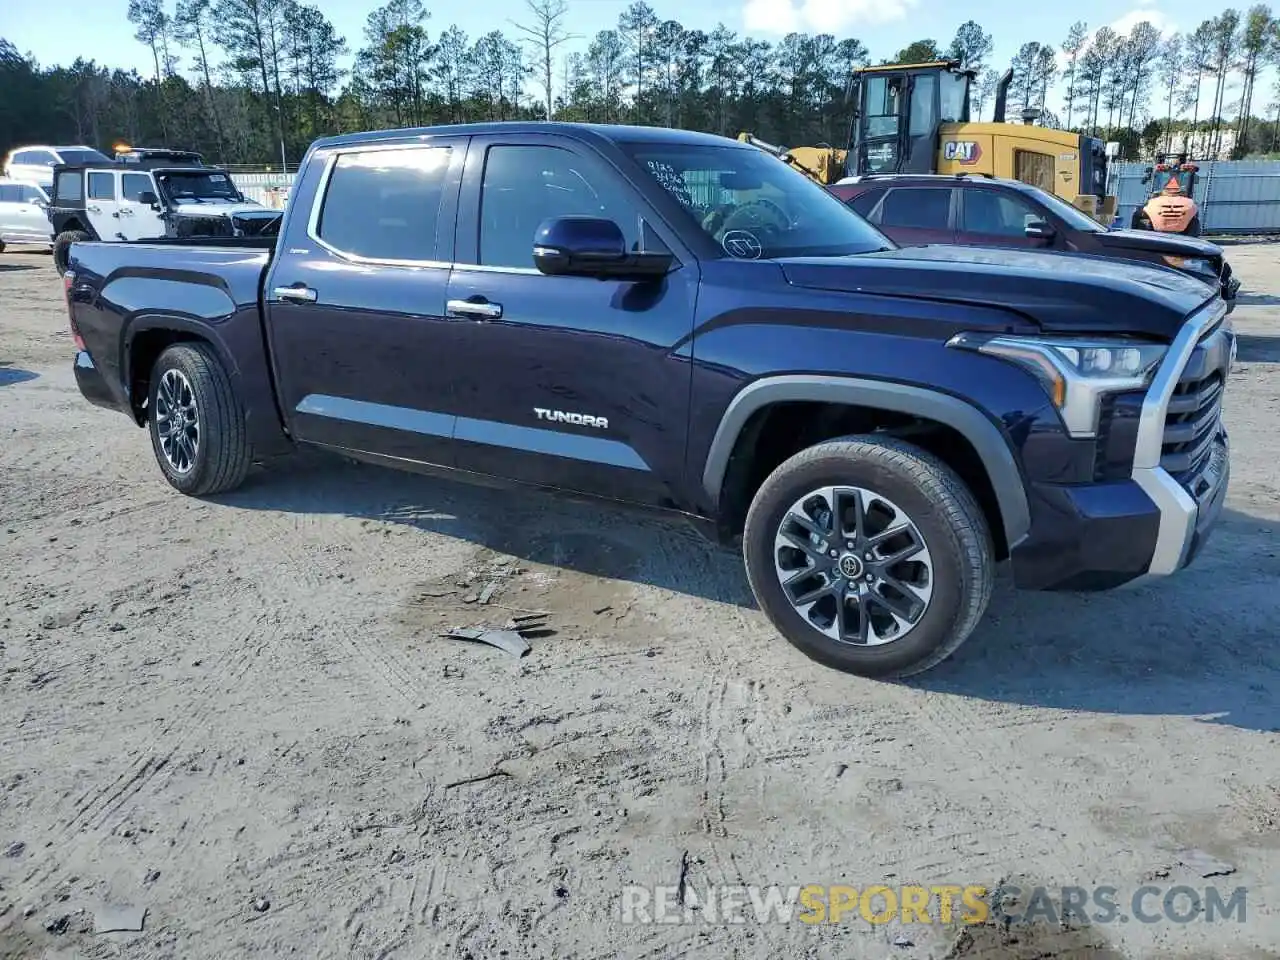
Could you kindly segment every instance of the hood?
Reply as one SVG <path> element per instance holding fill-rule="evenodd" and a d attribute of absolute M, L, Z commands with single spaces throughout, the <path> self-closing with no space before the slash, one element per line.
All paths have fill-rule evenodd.
<path fill-rule="evenodd" d="M 1151 230 L 1136 230 L 1124 229 L 1108 231 L 1097 235 L 1102 246 L 1109 249 L 1143 250 L 1178 256 L 1206 258 L 1222 258 L 1223 249 L 1214 243 L 1197 238 L 1163 233 Z"/>
<path fill-rule="evenodd" d="M 174 202 L 173 210 L 180 215 L 189 216 L 231 216 L 276 214 L 280 212 L 250 201 L 242 202 L 220 199 L 200 200 L 182 199 Z"/>
<path fill-rule="evenodd" d="M 1200 281 L 1173 269 L 1087 255 L 943 245 L 932 245 L 838 258 L 797 258 L 778 261 L 789 283 L 800 287 L 971 304 L 1013 311 L 1038 324 L 1046 332 L 1093 334 L 1131 333 L 1171 341 L 1189 314 L 1217 294 Z"/>

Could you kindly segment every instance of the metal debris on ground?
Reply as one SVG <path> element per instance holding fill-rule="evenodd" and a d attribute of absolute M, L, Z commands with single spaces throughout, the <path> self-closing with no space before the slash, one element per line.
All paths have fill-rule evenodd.
<path fill-rule="evenodd" d="M 104 905 L 94 912 L 94 932 L 98 934 L 113 932 L 139 932 L 143 930 L 147 911 L 146 907 Z"/>
<path fill-rule="evenodd" d="M 496 580 L 492 580 L 487 583 L 478 596 L 478 603 L 488 605 L 500 582 Z"/>
<path fill-rule="evenodd" d="M 1188 849 L 1178 853 L 1178 863 L 1196 872 L 1203 878 L 1229 875 L 1235 872 L 1235 866 L 1229 863 L 1218 859 L 1203 851 L 1195 849 Z"/>
<path fill-rule="evenodd" d="M 443 635 L 450 638 L 484 643 L 504 651 L 518 658 L 525 656 L 531 649 L 524 635 L 543 635 L 550 632 L 546 625 L 547 613 L 530 613 L 514 616 L 501 627 L 481 626 L 451 628 Z"/>

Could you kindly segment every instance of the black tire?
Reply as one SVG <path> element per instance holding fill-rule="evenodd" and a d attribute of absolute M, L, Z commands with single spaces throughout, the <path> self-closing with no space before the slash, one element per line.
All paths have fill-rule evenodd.
<path fill-rule="evenodd" d="M 1196 214 L 1189 223 L 1184 233 L 1185 235 L 1199 238 L 1202 234 L 1202 229 L 1199 216 Z"/>
<path fill-rule="evenodd" d="M 252 457 L 242 410 L 226 371 L 210 346 L 199 342 L 178 343 L 164 350 L 152 368 L 148 399 L 148 429 L 156 459 L 166 480 L 181 493 L 198 497 L 228 491 L 240 485 L 250 469 Z M 197 425 L 194 455 L 175 463 L 166 452 L 159 422 L 168 401 L 157 401 L 163 384 L 176 382 L 180 385 L 184 379 L 188 387 Z M 179 375 L 166 382 L 169 371 L 175 371 Z"/>
<path fill-rule="evenodd" d="M 900 679 L 926 670 L 944 660 L 967 639 L 984 614 L 993 588 L 993 550 L 986 518 L 969 489 L 950 468 L 931 454 L 898 439 L 875 436 L 852 436 L 824 442 L 802 451 L 781 464 L 760 486 L 748 511 L 743 547 L 749 583 L 761 608 L 786 639 L 812 659 L 845 672 L 883 679 Z M 774 561 L 774 541 L 791 506 L 809 492 L 831 486 L 859 487 L 899 505 L 918 530 L 932 560 L 931 596 L 917 622 L 902 637 L 877 645 L 857 645 L 836 640 L 820 631 L 794 608 L 783 589 Z"/>
<path fill-rule="evenodd" d="M 3 254 L 6 248 L 4 241 L 0 241 L 0 254 Z"/>
<path fill-rule="evenodd" d="M 59 233 L 54 239 L 52 251 L 55 267 L 60 276 L 65 274 L 69 267 L 69 256 L 70 248 L 73 243 L 89 241 L 93 238 L 87 232 L 79 230 L 70 230 Z"/>

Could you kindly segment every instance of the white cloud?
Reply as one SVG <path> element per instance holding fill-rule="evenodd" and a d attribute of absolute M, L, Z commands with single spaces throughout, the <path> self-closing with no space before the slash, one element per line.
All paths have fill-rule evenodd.
<path fill-rule="evenodd" d="M 859 26 L 875 26 L 903 20 L 909 9 L 916 5 L 917 0 L 747 0 L 743 10 L 744 29 L 749 33 L 781 36 L 791 32 L 830 33 L 840 35 L 851 28 Z"/>
<path fill-rule="evenodd" d="M 1118 35 L 1126 38 L 1140 22 L 1147 21 L 1166 37 L 1177 30 L 1177 23 L 1155 7 L 1156 0 L 1137 0 L 1137 6 L 1110 23 L 1106 25 Z M 1059 49 L 1057 53 L 1059 72 L 1065 71 L 1069 64 L 1068 57 Z M 1085 49 L 1093 43 L 1099 28 L 1092 29 L 1087 35 Z"/>

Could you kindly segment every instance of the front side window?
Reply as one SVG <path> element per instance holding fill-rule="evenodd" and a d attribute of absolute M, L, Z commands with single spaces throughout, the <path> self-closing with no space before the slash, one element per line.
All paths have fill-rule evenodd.
<path fill-rule="evenodd" d="M 982 189 L 968 191 L 964 196 L 964 206 L 962 231 L 967 232 L 1009 237 L 1024 236 L 1027 223 L 1044 218 L 1036 210 L 1019 198 Z"/>
<path fill-rule="evenodd" d="M 890 190 L 881 207 L 878 223 L 883 226 L 944 230 L 948 228 L 951 193 L 951 189 L 927 188 L 899 188 Z"/>
<path fill-rule="evenodd" d="M 123 199 L 134 202 L 140 202 L 141 195 L 146 192 L 155 192 L 150 177 L 138 174 L 123 174 L 121 187 Z"/>
<path fill-rule="evenodd" d="M 46 202 L 47 198 L 43 192 L 37 187 L 30 185 L 22 185 L 19 187 L 20 195 L 20 200 L 27 203 Z"/>
<path fill-rule="evenodd" d="M 450 147 L 415 147 L 408 149 L 369 150 L 339 155 L 330 175 L 317 232 L 321 240 L 340 252 L 371 259 L 425 261 L 435 258 L 436 234 L 445 178 L 450 163 Z"/>
<path fill-rule="evenodd" d="M 15 203 L 20 202 L 20 188 L 15 185 L 0 185 L 0 202 L 7 203 Z"/>
<path fill-rule="evenodd" d="M 890 249 L 895 245 L 864 220 L 852 213 L 839 198 L 780 160 L 752 147 L 682 144 L 632 143 L 621 145 L 643 172 L 673 197 L 695 227 L 717 242 L 726 257 L 753 259 L 796 256 L 838 256 Z"/>
<path fill-rule="evenodd" d="M 479 246 L 479 264 L 493 266 L 530 268 L 534 266 L 532 251 L 536 232 L 544 220 L 568 216 L 585 216 L 613 220 L 622 230 L 629 249 L 638 249 L 639 214 L 623 197 L 615 178 L 568 149 L 541 145 L 499 145 L 488 148 L 482 186 Z"/>
<path fill-rule="evenodd" d="M 92 172 L 88 174 L 88 198 L 92 200 L 113 200 L 115 195 L 114 175 L 110 173 Z"/>

